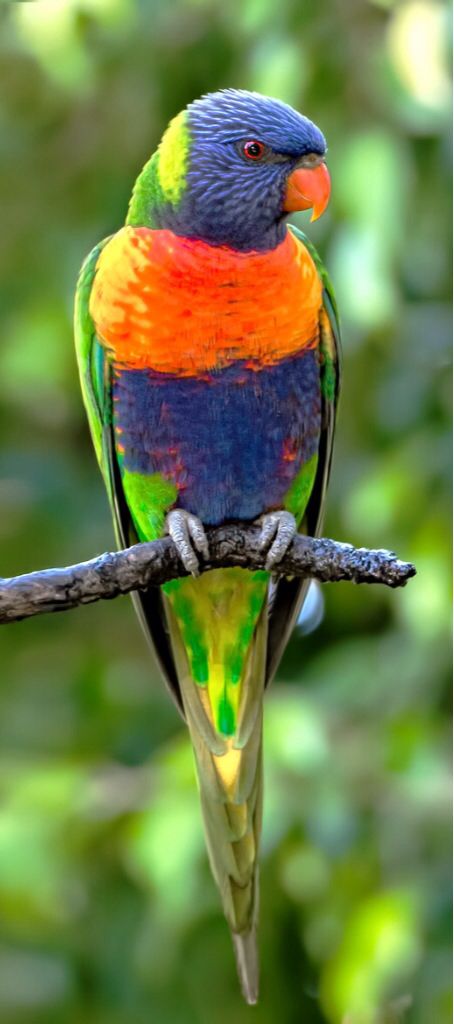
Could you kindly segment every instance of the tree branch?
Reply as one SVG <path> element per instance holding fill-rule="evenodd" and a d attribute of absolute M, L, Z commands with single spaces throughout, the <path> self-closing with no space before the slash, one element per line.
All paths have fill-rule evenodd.
<path fill-rule="evenodd" d="M 173 541 L 168 537 L 153 542 L 137 544 L 125 550 L 105 553 L 89 561 L 64 568 L 47 569 L 8 579 L 0 579 L 0 625 L 48 612 L 62 611 L 102 599 L 111 599 L 134 590 L 145 589 L 187 575 L 181 564 Z M 368 550 L 326 539 L 315 539 L 299 535 L 293 541 L 279 568 L 279 575 L 309 577 L 326 583 L 346 580 L 357 583 L 381 583 L 393 588 L 403 586 L 417 572 L 413 564 L 400 561 L 394 553 L 384 550 Z M 201 571 L 215 568 L 236 566 L 252 569 L 264 569 L 264 555 L 258 552 L 259 527 L 239 524 L 207 530 L 211 560 L 201 565 Z"/>

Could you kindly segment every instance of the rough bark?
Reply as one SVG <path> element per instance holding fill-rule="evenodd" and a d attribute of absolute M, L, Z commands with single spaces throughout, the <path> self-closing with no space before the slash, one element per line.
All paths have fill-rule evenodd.
<path fill-rule="evenodd" d="M 48 612 L 62 611 L 102 599 L 109 599 L 139 589 L 145 589 L 186 575 L 172 540 L 167 537 L 150 543 L 142 543 L 114 553 L 108 552 L 86 562 L 63 568 L 47 569 L 8 579 L 0 579 L 0 623 L 4 624 Z M 412 564 L 399 560 L 393 552 L 358 548 L 332 540 L 296 536 L 279 568 L 279 575 L 309 577 L 325 582 L 350 581 L 356 583 L 378 583 L 393 587 L 403 586 L 417 571 Z M 201 572 L 214 568 L 237 566 L 252 569 L 264 569 L 264 556 L 258 552 L 259 529 L 255 526 L 238 524 L 207 530 L 211 559 L 201 565 Z"/>

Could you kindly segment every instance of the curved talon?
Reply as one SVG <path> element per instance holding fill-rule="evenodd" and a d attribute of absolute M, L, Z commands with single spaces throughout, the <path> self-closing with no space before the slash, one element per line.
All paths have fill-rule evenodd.
<path fill-rule="evenodd" d="M 297 525 L 294 516 L 288 512 L 283 510 L 263 515 L 259 521 L 262 528 L 258 547 L 261 552 L 268 550 L 265 566 L 267 570 L 271 571 L 277 566 L 284 556 L 297 532 Z"/>
<path fill-rule="evenodd" d="M 197 552 L 202 555 L 205 560 L 209 560 L 209 552 L 207 538 L 202 523 L 196 516 L 181 509 L 174 509 L 167 514 L 165 522 L 166 531 L 173 541 L 177 549 L 180 558 L 186 570 L 195 577 L 199 575 L 200 568 Z"/>

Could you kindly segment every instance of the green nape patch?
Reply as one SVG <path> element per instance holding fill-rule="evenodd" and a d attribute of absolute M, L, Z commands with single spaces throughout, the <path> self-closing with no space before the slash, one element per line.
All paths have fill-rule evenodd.
<path fill-rule="evenodd" d="M 158 473 L 150 475 L 122 470 L 122 482 L 125 495 L 140 541 L 151 541 L 159 538 L 163 533 L 165 517 L 168 510 L 174 503 L 177 497 L 177 487 Z"/>
<path fill-rule="evenodd" d="M 186 111 L 182 111 L 170 123 L 163 136 L 158 148 L 145 165 L 135 182 L 126 220 L 127 225 L 135 226 L 156 227 L 155 212 L 166 203 L 177 205 L 184 191 L 186 180 L 190 147 L 190 137 Z"/>
<path fill-rule="evenodd" d="M 294 515 L 297 522 L 300 522 L 304 514 L 314 483 L 318 461 L 318 453 L 316 452 L 302 467 L 292 483 L 286 495 L 284 503 L 286 509 Z"/>
<path fill-rule="evenodd" d="M 170 123 L 162 139 L 158 149 L 158 178 L 165 200 L 175 205 L 179 202 L 185 187 L 190 145 L 190 137 L 188 125 L 187 112 L 182 110 Z"/>
<path fill-rule="evenodd" d="M 160 184 L 158 172 L 159 157 L 157 150 L 145 165 L 136 180 L 129 205 L 126 224 L 136 227 L 143 226 L 152 228 L 155 226 L 154 211 L 163 205 L 166 200 Z"/>

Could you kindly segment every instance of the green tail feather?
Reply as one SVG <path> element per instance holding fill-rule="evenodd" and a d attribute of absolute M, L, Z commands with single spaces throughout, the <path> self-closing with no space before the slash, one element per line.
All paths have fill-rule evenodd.
<path fill-rule="evenodd" d="M 262 771 L 262 726 L 267 636 L 266 600 L 268 577 L 241 570 L 219 570 L 204 574 L 200 579 L 179 581 L 178 600 L 174 600 L 175 590 L 172 586 L 165 605 L 184 708 L 194 749 L 207 846 L 212 872 L 220 893 L 225 915 L 232 933 L 239 976 L 246 1001 L 256 1003 L 258 991 L 258 962 L 255 938 L 258 907 L 258 851 L 261 829 L 263 776 Z M 237 675 L 238 658 L 219 659 L 220 654 L 231 651 L 236 635 L 242 658 Z M 202 682 L 193 677 L 206 662 L 208 669 Z M 227 704 L 232 710 L 227 721 L 221 711 Z M 196 619 L 203 608 L 203 623 Z M 241 637 L 249 642 L 241 648 Z"/>

